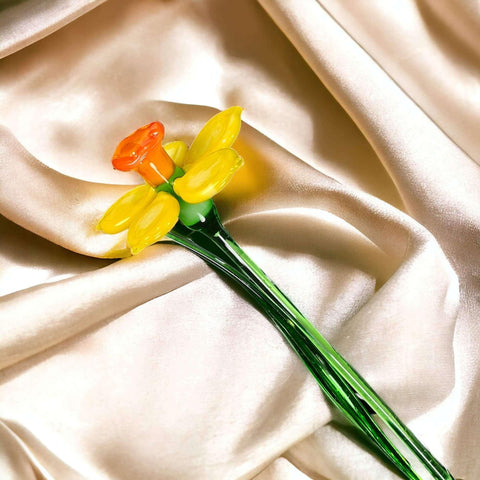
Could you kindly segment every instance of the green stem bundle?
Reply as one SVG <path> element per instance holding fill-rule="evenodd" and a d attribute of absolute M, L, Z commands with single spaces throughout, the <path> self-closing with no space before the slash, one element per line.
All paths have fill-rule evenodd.
<path fill-rule="evenodd" d="M 453 476 L 435 458 L 403 423 L 353 367 L 342 357 L 232 238 L 220 222 L 215 206 L 203 220 L 192 226 L 187 227 L 179 222 L 167 236 L 175 243 L 183 246 L 193 252 L 213 267 L 225 274 L 242 287 L 256 305 L 263 311 L 273 324 L 278 329 L 312 374 L 327 397 L 361 433 L 382 458 L 395 468 L 402 477 L 408 480 L 425 480 L 424 471 L 434 480 L 454 480 Z M 422 476 L 412 464 L 412 460 L 420 467 Z"/>

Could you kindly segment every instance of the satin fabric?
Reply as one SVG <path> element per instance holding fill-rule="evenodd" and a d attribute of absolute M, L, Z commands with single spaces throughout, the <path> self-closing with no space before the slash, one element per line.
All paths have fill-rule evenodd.
<path fill-rule="evenodd" d="M 393 9 L 381 1 L 279 0 L 134 1 L 110 0 L 85 13 L 101 2 L 63 2 L 47 1 L 29 10 L 30 1 L 1 4 L 0 141 L 0 465 L 1 479 L 110 480 L 171 479 L 342 480 L 399 478 L 364 447 L 331 409 L 313 379 L 272 326 L 235 287 L 183 249 L 163 242 L 129 258 L 123 234 L 107 236 L 94 229 L 105 208 L 140 179 L 111 169 L 109 159 L 118 141 L 139 126 L 157 119 L 165 123 L 168 138 L 189 141 L 214 112 L 235 104 L 245 107 L 242 131 L 236 146 L 247 162 L 216 202 L 231 234 L 387 401 L 416 434 L 457 477 L 472 480 L 480 477 L 478 420 L 479 352 L 477 337 L 480 177 L 478 163 L 478 7 L 474 1 L 401 0 Z"/>

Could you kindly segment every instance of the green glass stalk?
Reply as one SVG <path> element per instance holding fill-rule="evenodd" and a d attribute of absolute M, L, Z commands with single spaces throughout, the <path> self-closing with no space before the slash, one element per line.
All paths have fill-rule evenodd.
<path fill-rule="evenodd" d="M 343 414 L 368 440 L 377 453 L 400 473 L 402 477 L 408 480 L 423 480 L 407 458 L 414 458 L 436 480 L 454 480 L 453 476 L 428 450 L 403 423 L 353 367 L 342 357 L 232 238 L 220 222 L 214 205 L 208 215 L 195 225 L 185 226 L 179 222 L 168 235 L 172 241 L 189 249 L 212 266 L 228 276 L 243 288 L 253 301 L 266 315 L 288 342 L 301 359 L 317 381 L 323 392 Z M 389 430 L 400 442 L 394 443 L 386 434 L 385 429 Z"/>

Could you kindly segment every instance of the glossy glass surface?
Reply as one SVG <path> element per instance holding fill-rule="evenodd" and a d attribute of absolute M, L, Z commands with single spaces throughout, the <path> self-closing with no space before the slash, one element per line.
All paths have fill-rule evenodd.
<path fill-rule="evenodd" d="M 454 480 L 453 476 L 429 451 L 403 423 L 353 367 L 341 356 L 231 237 L 220 222 L 215 206 L 205 219 L 193 226 L 187 227 L 178 223 L 167 236 L 174 242 L 189 249 L 216 269 L 232 279 L 245 290 L 255 305 L 263 311 L 288 342 L 315 378 L 326 396 L 358 430 L 378 454 L 401 474 L 403 478 L 410 480 L 420 480 L 430 478 L 437 480 Z"/>

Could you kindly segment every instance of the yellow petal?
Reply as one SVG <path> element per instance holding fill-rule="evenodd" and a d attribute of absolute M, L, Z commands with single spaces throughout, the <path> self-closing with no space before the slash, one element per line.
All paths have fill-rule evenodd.
<path fill-rule="evenodd" d="M 241 125 L 241 118 L 242 107 L 235 106 L 227 109 L 215 115 L 207 122 L 194 140 L 186 156 L 183 168 L 186 171 L 190 169 L 197 160 L 206 155 L 216 150 L 231 147 L 235 141 L 239 133 Z"/>
<path fill-rule="evenodd" d="M 105 233 L 112 234 L 118 233 L 126 229 L 142 210 L 148 206 L 155 197 L 156 193 L 150 185 L 146 184 L 134 188 L 130 190 L 111 205 L 97 225 L 97 228 Z"/>
<path fill-rule="evenodd" d="M 186 143 L 182 141 L 174 141 L 167 144 L 163 146 L 164 149 L 173 161 L 177 167 L 182 168 L 187 151 L 188 147 Z"/>
<path fill-rule="evenodd" d="M 215 151 L 204 157 L 194 164 L 184 176 L 176 179 L 173 185 L 175 193 L 188 203 L 200 203 L 212 197 L 223 189 L 231 179 L 236 171 L 244 164 L 243 159 L 234 149 L 228 148 Z"/>
<path fill-rule="evenodd" d="M 131 250 L 132 254 L 137 254 L 146 247 L 156 242 L 166 235 L 173 227 L 176 223 L 178 219 L 180 208 L 179 204 L 176 198 L 166 192 L 159 192 L 153 201 L 136 221 L 132 223 L 128 231 L 127 242 Z"/>

